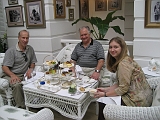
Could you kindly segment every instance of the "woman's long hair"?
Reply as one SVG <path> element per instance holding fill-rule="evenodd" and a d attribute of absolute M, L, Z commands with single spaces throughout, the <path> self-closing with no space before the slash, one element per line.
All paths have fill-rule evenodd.
<path fill-rule="evenodd" d="M 118 37 L 116 37 L 112 38 L 109 42 L 109 46 L 110 44 L 110 43 L 114 41 L 119 44 L 121 48 L 121 52 L 117 58 L 117 60 L 113 57 L 111 55 L 108 49 L 107 62 L 106 61 L 107 64 L 107 68 L 110 72 L 114 72 L 114 74 L 117 70 L 118 65 L 127 55 L 128 57 L 127 51 L 128 53 L 128 49 L 127 46 L 125 42 L 122 38 Z"/>

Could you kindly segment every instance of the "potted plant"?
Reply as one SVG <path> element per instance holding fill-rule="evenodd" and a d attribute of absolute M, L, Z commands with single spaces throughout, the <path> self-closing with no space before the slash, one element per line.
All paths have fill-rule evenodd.
<path fill-rule="evenodd" d="M 124 36 L 124 33 L 122 33 L 120 27 L 118 26 L 111 26 L 110 23 L 115 20 L 119 18 L 120 20 L 124 20 L 125 22 L 125 18 L 122 16 L 113 16 L 113 14 L 117 11 L 113 11 L 109 13 L 108 13 L 105 19 L 103 20 L 99 17 L 84 18 L 80 18 L 76 20 L 76 21 L 72 23 L 72 26 L 80 21 L 82 21 L 89 22 L 91 25 L 93 29 L 91 30 L 91 34 L 96 38 L 94 39 L 103 40 L 109 28 L 111 28 L 116 32 Z M 98 29 L 98 33 L 95 29 L 96 26 Z"/>
<path fill-rule="evenodd" d="M 7 49 L 7 33 L 4 33 L 3 37 L 0 38 L 0 53 L 4 53 Z"/>

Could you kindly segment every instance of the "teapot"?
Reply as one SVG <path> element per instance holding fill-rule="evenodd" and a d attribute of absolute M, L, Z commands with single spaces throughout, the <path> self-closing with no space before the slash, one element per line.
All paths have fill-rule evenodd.
<path fill-rule="evenodd" d="M 152 58 L 149 62 L 148 66 L 148 70 L 151 71 L 157 70 L 156 69 L 156 63 L 155 65 L 156 62 L 154 58 Z"/>

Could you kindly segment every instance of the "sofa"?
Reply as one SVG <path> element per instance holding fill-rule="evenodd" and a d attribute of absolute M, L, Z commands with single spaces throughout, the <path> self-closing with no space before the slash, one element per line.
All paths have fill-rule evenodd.
<path fill-rule="evenodd" d="M 160 120 L 160 104 L 159 106 L 143 107 L 133 107 L 125 106 L 113 105 L 110 104 L 106 105 L 103 111 L 104 116 L 106 120 Z M 154 91 L 159 83 L 160 83 L 160 77 L 151 77 L 153 78 L 148 78 L 147 80 L 149 84 L 153 91 L 154 93 Z"/>

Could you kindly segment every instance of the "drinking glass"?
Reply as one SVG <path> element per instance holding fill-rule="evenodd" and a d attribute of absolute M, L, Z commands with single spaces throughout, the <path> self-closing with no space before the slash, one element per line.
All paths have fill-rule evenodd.
<path fill-rule="evenodd" d="M 32 79 L 34 79 L 34 76 L 36 76 L 36 71 L 34 69 L 31 74 Z"/>

